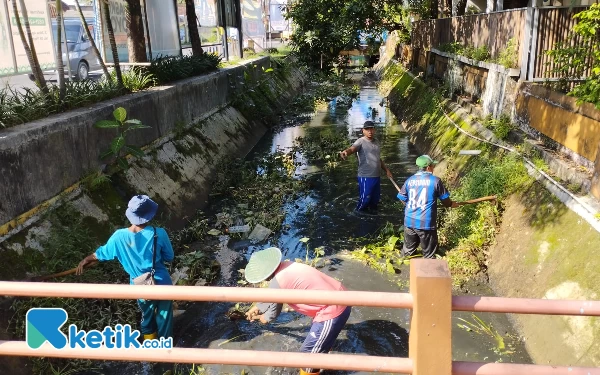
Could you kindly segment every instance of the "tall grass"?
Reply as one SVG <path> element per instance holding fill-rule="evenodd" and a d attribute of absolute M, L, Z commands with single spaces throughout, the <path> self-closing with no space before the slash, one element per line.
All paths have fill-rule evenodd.
<path fill-rule="evenodd" d="M 459 208 L 444 211 L 440 218 L 442 223 L 439 231 L 440 245 L 447 250 L 445 255 L 453 275 L 454 285 L 460 286 L 479 273 L 486 270 L 486 250 L 493 243 L 501 218 L 501 207 L 492 203 L 482 203 L 475 205 L 467 205 Z M 526 189 L 533 182 L 533 178 L 529 176 L 525 167 L 517 155 L 500 153 L 492 156 L 484 155 L 480 161 L 472 165 L 451 193 L 453 200 L 461 201 L 489 195 L 497 195 L 501 201 L 512 194 Z"/>

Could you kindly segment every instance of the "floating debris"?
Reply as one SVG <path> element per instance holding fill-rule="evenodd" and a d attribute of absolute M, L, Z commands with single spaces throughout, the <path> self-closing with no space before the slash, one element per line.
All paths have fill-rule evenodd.
<path fill-rule="evenodd" d="M 265 227 L 260 224 L 257 224 L 251 234 L 250 234 L 248 239 L 253 243 L 257 243 L 261 242 L 265 240 L 271 235 L 272 231 L 269 229 Z"/>
<path fill-rule="evenodd" d="M 250 231 L 250 227 L 247 223 L 246 225 L 237 226 L 233 226 L 229 227 L 226 231 L 228 233 L 245 233 Z"/>
<path fill-rule="evenodd" d="M 478 155 L 483 151 L 479 150 L 461 150 L 459 153 L 459 155 Z"/>

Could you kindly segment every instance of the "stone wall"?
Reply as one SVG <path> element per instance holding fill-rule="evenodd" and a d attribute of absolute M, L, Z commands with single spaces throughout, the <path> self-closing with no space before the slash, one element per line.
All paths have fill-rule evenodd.
<path fill-rule="evenodd" d="M 242 102 L 266 112 L 261 106 L 282 109 L 301 91 L 305 77 L 302 69 L 279 66 L 268 58 L 262 58 L 241 66 L 222 70 L 206 76 L 186 80 L 175 84 L 97 104 L 90 109 L 74 111 L 6 131 L 0 152 L 5 163 L 0 166 L 3 174 L 1 216 L 4 224 L 0 238 L 0 253 L 12 268 L 0 270 L 0 279 L 21 279 L 28 270 L 26 261 L 19 260 L 19 256 L 34 256 L 42 250 L 41 242 L 52 230 L 50 222 L 46 221 L 46 213 L 68 203 L 92 222 L 91 229 L 102 233 L 102 238 L 116 228 L 127 224 L 124 212 L 128 201 L 134 194 L 147 194 L 158 202 L 160 207 L 157 219 L 174 229 L 182 228 L 208 200 L 212 178 L 216 170 L 232 157 L 244 157 L 268 130 L 269 124 L 249 117 L 250 111 L 232 106 L 229 102 L 241 93 L 241 81 L 247 86 L 262 82 L 261 87 Z M 131 143 L 143 147 L 146 156 L 135 160 L 129 159 L 130 167 L 125 171 L 110 175 L 110 182 L 94 187 L 91 182 L 102 163 L 98 156 L 109 144 L 116 133 L 92 127 L 96 121 L 110 118 L 113 110 L 121 106 L 127 109 L 129 118 L 138 119 L 153 128 L 133 131 Z M 269 66 L 274 67 L 274 71 L 264 72 Z M 245 69 L 250 74 L 244 79 Z"/>
<path fill-rule="evenodd" d="M 4 235 L 29 218 L 40 206 L 67 190 L 87 175 L 98 170 L 104 163 L 98 156 L 108 148 L 117 132 L 111 129 L 98 129 L 93 126 L 97 121 L 112 119 L 112 113 L 116 107 L 123 107 L 127 110 L 128 118 L 137 119 L 152 128 L 129 132 L 127 142 L 140 147 L 149 145 L 166 136 L 175 129 L 204 120 L 228 105 L 243 79 L 245 70 L 256 79 L 267 68 L 274 64 L 266 56 L 242 66 L 225 68 L 207 75 L 183 80 L 172 85 L 159 87 L 96 104 L 88 107 L 56 115 L 20 126 L 0 131 L 0 172 L 2 179 L 0 194 L 3 198 L 0 204 L 0 236 Z M 244 134 L 240 129 L 226 125 L 221 131 L 213 130 L 217 134 L 229 131 L 235 138 Z M 281 81 L 281 89 L 293 92 L 297 83 Z M 206 124 L 212 125 L 210 120 Z"/>
<path fill-rule="evenodd" d="M 576 99 L 548 89 L 541 85 L 529 83 L 518 80 L 518 71 L 514 69 L 507 69 L 496 64 L 476 61 L 433 49 L 427 52 L 420 50 L 417 68 L 428 72 L 427 76 L 433 76 L 443 81 L 446 89 L 455 94 L 466 97 L 470 100 L 475 116 L 491 116 L 498 118 L 504 115 L 509 117 L 522 130 L 539 143 L 540 152 L 549 151 L 559 155 L 574 164 L 573 168 L 585 167 L 583 174 L 587 175 L 580 184 L 585 193 L 589 192 L 595 197 L 600 199 L 600 128 L 600 112 L 591 104 L 576 105 Z M 555 164 L 547 160 L 549 164 Z"/>
<path fill-rule="evenodd" d="M 583 217 L 579 210 L 546 185 L 545 180 L 529 171 L 539 182 L 532 183 L 525 191 L 512 195 L 502 202 L 503 211 L 492 246 L 485 248 L 487 272 L 491 286 L 498 297 L 597 301 L 600 294 L 599 273 L 600 259 L 593 256 L 594 250 L 600 247 L 600 227 L 594 219 Z M 445 170 L 450 170 L 455 176 L 466 174 L 470 165 L 466 157 L 447 157 L 457 154 L 460 149 L 481 149 L 481 143 L 459 132 L 426 98 L 431 88 L 393 62 L 389 62 L 386 66 L 380 66 L 384 78 L 390 79 L 391 85 L 385 85 L 390 110 L 401 120 L 409 136 L 421 153 L 428 153 L 440 161 L 435 173 L 441 176 Z M 600 321 L 594 317 L 511 314 L 511 319 L 518 330 L 534 363 L 542 365 L 600 367 Z M 479 137 L 499 142 L 486 136 L 487 129 L 480 129 L 458 105 L 448 105 L 445 110 L 464 130 Z"/>

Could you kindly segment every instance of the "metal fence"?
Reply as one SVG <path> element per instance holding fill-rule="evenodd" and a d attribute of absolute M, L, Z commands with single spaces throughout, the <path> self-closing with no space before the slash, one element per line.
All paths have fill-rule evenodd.
<path fill-rule="evenodd" d="M 117 350 L 104 347 L 93 350 L 67 347 L 57 350 L 48 344 L 33 350 L 23 341 L 0 341 L 0 355 L 9 356 L 72 358 L 100 360 L 134 361 L 288 367 L 399 373 L 421 375 L 468 375 L 539 374 L 600 375 L 600 368 L 518 364 L 451 361 L 451 311 L 461 311 L 586 316 L 600 316 L 600 301 L 584 301 L 506 298 L 477 296 L 452 296 L 451 277 L 445 260 L 412 259 L 410 267 L 410 293 L 392 293 L 361 291 L 337 291 L 281 290 L 264 288 L 116 285 L 67 283 L 0 282 L 0 295 L 9 296 L 124 299 L 250 302 L 256 301 L 286 303 L 332 304 L 346 306 L 366 306 L 411 309 L 409 358 L 339 354 L 320 354 L 285 352 L 271 352 L 266 356 L 264 351 L 186 348 L 125 350 Z"/>
<path fill-rule="evenodd" d="M 577 13 L 589 7 L 587 6 L 574 6 L 570 7 L 537 7 L 521 8 L 491 13 L 441 19 L 417 21 L 413 23 L 413 31 L 411 45 L 420 51 L 426 51 L 437 48 L 446 43 L 457 42 L 463 45 L 476 47 L 487 46 L 492 59 L 497 58 L 502 51 L 506 49 L 511 38 L 515 43 L 517 54 L 518 66 L 521 71 L 521 79 L 531 81 L 541 81 L 559 79 L 558 75 L 551 72 L 554 67 L 551 57 L 546 52 L 557 47 L 557 43 L 561 42 L 568 46 L 584 46 L 580 36 L 573 37 L 572 30 L 577 21 L 572 17 Z M 584 76 L 590 73 L 589 69 Z"/>

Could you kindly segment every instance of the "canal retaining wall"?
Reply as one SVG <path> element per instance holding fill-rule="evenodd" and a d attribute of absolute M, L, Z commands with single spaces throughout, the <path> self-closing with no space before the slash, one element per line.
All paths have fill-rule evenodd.
<path fill-rule="evenodd" d="M 593 224 L 573 209 L 569 200 L 566 204 L 546 187 L 547 181 L 537 172 L 530 170 L 530 174 L 538 179 L 519 192 L 504 198 L 499 207 L 502 214 L 495 228 L 489 228 L 495 235 L 494 241 L 483 249 L 487 274 L 490 284 L 498 296 L 516 298 L 598 300 L 600 293 L 598 269 L 600 262 L 593 254 L 600 246 L 600 234 Z M 442 100 L 423 100 L 430 88 L 422 81 L 409 73 L 398 63 L 389 59 L 379 65 L 381 80 L 380 89 L 387 95 L 390 109 L 402 122 L 411 139 L 422 153 L 428 153 L 441 161 L 435 173 L 441 176 L 447 171 L 459 181 L 467 173 L 473 157 L 458 155 L 461 149 L 498 148 L 469 137 L 454 126 L 452 122 L 459 125 L 461 129 L 480 138 L 497 143 L 490 131 L 475 123 L 455 105 L 442 104 Z M 593 317 L 522 315 L 509 315 L 525 341 L 528 352 L 536 364 L 555 365 L 600 366 L 600 322 Z"/>
<path fill-rule="evenodd" d="M 128 225 L 124 213 L 129 199 L 136 194 L 147 194 L 160 204 L 157 221 L 168 224 L 171 229 L 181 228 L 197 211 L 205 206 L 209 197 L 212 176 L 227 160 L 246 155 L 269 128 L 269 118 L 262 113 L 257 116 L 257 108 L 269 109 L 272 115 L 286 106 L 302 88 L 305 78 L 304 71 L 291 63 L 282 63 L 268 57 L 262 57 L 239 66 L 223 68 L 216 72 L 122 97 L 5 130 L 0 131 L 0 171 L 2 175 L 0 213 L 0 254 L 11 266 L 0 270 L 0 280 L 22 279 L 32 265 L 26 260 L 35 258 L 44 250 L 41 244 L 52 228 L 46 214 L 67 202 L 91 222 L 91 227 L 107 236 L 111 230 Z M 136 158 L 128 156 L 129 169 L 111 174 L 115 167 L 99 157 L 111 144 L 117 133 L 116 129 L 98 129 L 93 125 L 101 120 L 111 120 L 117 107 L 123 107 L 127 112 L 127 118 L 139 120 L 150 128 L 130 131 L 125 142 L 142 148 L 145 156 Z"/>

